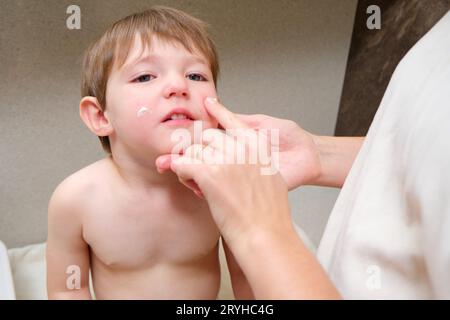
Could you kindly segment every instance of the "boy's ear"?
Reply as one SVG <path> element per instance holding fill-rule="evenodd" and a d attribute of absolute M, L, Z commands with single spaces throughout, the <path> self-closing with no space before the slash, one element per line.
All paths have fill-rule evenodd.
<path fill-rule="evenodd" d="M 113 132 L 113 128 L 107 116 L 106 112 L 102 111 L 102 109 L 98 102 L 97 98 L 88 96 L 82 98 L 80 102 L 79 108 L 80 116 L 83 121 L 90 130 L 91 131 L 98 136 L 108 136 Z"/>

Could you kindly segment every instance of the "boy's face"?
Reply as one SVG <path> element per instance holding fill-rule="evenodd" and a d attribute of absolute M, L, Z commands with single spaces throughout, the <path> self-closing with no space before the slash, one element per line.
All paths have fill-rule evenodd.
<path fill-rule="evenodd" d="M 113 139 L 127 149 L 146 155 L 158 155 L 172 152 L 177 141 L 171 141 L 171 135 L 176 129 L 183 128 L 188 129 L 192 138 L 194 133 L 194 121 L 202 121 L 202 129 L 217 127 L 217 122 L 210 118 L 204 107 L 204 98 L 209 97 L 216 97 L 216 90 L 209 64 L 205 57 L 199 53 L 190 53 L 180 44 L 174 44 L 161 40 L 157 37 L 153 37 L 151 48 L 142 51 L 141 39 L 137 36 L 125 62 L 120 69 L 114 68 L 108 80 L 106 95 L 106 113 L 114 129 Z"/>

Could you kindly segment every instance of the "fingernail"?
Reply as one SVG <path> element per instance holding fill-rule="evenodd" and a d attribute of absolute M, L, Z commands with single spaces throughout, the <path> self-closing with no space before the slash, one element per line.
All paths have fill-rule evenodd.
<path fill-rule="evenodd" d="M 208 105 L 212 105 L 216 103 L 217 103 L 217 99 L 213 97 L 207 97 L 205 101 L 207 105 L 208 103 Z"/>

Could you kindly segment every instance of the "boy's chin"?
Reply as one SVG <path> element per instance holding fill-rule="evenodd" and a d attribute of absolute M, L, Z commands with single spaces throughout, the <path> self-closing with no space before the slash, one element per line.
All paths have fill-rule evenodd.
<path fill-rule="evenodd" d="M 190 120 L 174 120 L 168 122 L 162 123 L 165 129 L 168 129 L 173 132 L 173 131 L 178 130 L 186 130 L 192 133 L 194 132 L 194 129 L 200 130 L 204 131 L 203 130 L 211 128 L 217 128 L 218 126 L 217 122 L 216 122 L 209 120 L 198 120 L 194 121 Z"/>
<path fill-rule="evenodd" d="M 165 147 L 159 148 L 157 152 L 158 156 L 168 154 L 182 154 L 186 148 L 187 148 L 193 143 L 182 143 L 180 144 L 175 144 Z"/>
<path fill-rule="evenodd" d="M 154 139 L 150 142 L 152 145 L 148 147 L 157 155 L 170 154 L 182 154 L 184 150 L 194 143 L 194 141 L 200 141 L 201 139 L 202 131 L 212 128 L 217 128 L 214 124 L 208 121 L 203 121 L 196 131 L 193 126 L 187 128 L 183 128 L 187 131 L 179 131 L 176 133 L 173 132 L 169 135 L 163 134 L 159 136 L 161 138 L 156 141 Z"/>
<path fill-rule="evenodd" d="M 148 145 L 141 148 L 146 150 L 143 152 L 148 156 L 153 157 L 151 158 L 156 158 L 162 155 L 176 153 L 180 153 L 179 150 L 183 150 L 179 143 L 171 142 L 170 139 L 167 142 L 165 139 L 161 139 L 157 144 Z M 190 145 L 189 143 L 188 146 Z"/>

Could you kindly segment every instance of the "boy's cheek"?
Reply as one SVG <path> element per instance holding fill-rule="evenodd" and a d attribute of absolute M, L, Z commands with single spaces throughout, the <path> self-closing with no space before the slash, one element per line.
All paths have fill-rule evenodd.
<path fill-rule="evenodd" d="M 154 119 L 151 119 L 154 117 L 152 108 L 146 104 L 140 103 L 135 103 L 128 105 L 123 105 L 118 115 L 121 120 L 123 124 L 137 129 L 141 127 L 149 126 L 149 122 L 153 122 Z"/>
<path fill-rule="evenodd" d="M 216 119 L 210 116 L 206 109 L 204 104 L 207 97 L 212 97 L 218 99 L 217 92 L 213 89 L 212 89 L 202 93 L 201 97 L 200 106 L 200 111 L 202 115 L 202 120 L 203 118 L 205 128 L 216 128 L 218 127 L 218 123 Z"/>
<path fill-rule="evenodd" d="M 218 128 L 218 122 L 214 117 L 210 116 L 204 107 L 203 106 L 204 118 L 204 125 L 205 129 L 214 128 Z"/>
<path fill-rule="evenodd" d="M 143 109 L 132 110 L 131 107 L 128 112 L 123 112 L 119 114 L 116 114 L 115 121 L 115 128 L 121 131 L 124 135 L 129 137 L 134 140 L 138 140 L 142 137 L 148 136 L 151 132 L 154 125 L 150 116 L 150 112 Z"/>

